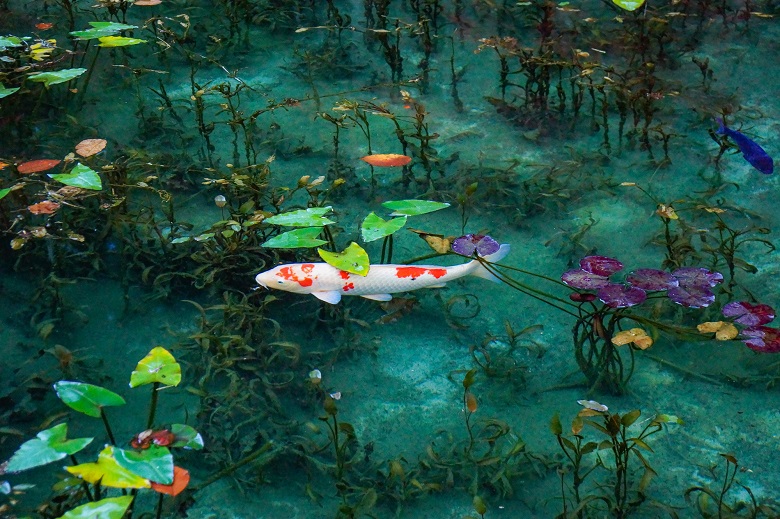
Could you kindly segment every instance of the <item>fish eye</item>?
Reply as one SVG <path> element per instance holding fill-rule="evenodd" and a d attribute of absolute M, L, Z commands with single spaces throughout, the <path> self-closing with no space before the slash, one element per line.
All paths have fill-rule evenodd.
<path fill-rule="evenodd" d="M 281 285 L 282 284 L 284 284 L 284 280 L 278 280 L 277 283 Z"/>

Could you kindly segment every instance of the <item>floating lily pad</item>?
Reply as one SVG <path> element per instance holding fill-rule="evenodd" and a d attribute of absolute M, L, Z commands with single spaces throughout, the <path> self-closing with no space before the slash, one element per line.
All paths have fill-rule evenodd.
<path fill-rule="evenodd" d="M 10 95 L 16 92 L 20 89 L 19 87 L 9 88 L 5 88 L 3 84 L 1 82 L 0 85 L 0 99 L 1 99 Z"/>
<path fill-rule="evenodd" d="M 392 210 L 391 216 L 413 216 L 425 214 L 447 208 L 451 204 L 440 202 L 421 200 L 401 200 L 397 201 L 389 201 L 382 204 L 385 207 Z"/>
<path fill-rule="evenodd" d="M 127 450 L 116 448 L 113 450 L 114 458 L 119 465 L 131 472 L 153 482 L 168 485 L 173 482 L 173 457 L 168 448 L 152 445 L 145 450 L 137 451 Z"/>
<path fill-rule="evenodd" d="M 645 0 L 612 0 L 614 4 L 627 11 L 634 11 L 641 7 L 645 2 Z"/>
<path fill-rule="evenodd" d="M 678 281 L 680 286 L 690 286 L 713 287 L 723 281 L 723 276 L 717 272 L 712 272 L 705 268 L 699 267 L 682 267 L 672 272 L 672 274 Z"/>
<path fill-rule="evenodd" d="M 0 36 L 0 52 L 10 47 L 17 47 L 22 45 L 22 39 L 14 36 Z"/>
<path fill-rule="evenodd" d="M 328 207 L 316 207 L 282 213 L 265 219 L 263 223 L 268 223 L 276 225 L 295 227 L 320 227 L 335 223 L 335 222 L 323 216 L 333 210 L 329 205 Z"/>
<path fill-rule="evenodd" d="M 577 269 L 575 270 L 567 271 L 561 276 L 561 280 L 567 285 L 579 289 L 598 289 L 607 286 L 610 282 L 606 276 L 599 275 L 588 272 L 582 269 Z"/>
<path fill-rule="evenodd" d="M 322 231 L 322 227 L 310 227 L 286 232 L 278 235 L 264 242 L 262 246 L 266 248 L 313 248 L 327 243 L 327 241 L 317 238 Z"/>
<path fill-rule="evenodd" d="M 715 300 L 715 296 L 708 286 L 692 285 L 682 285 L 669 289 L 667 293 L 668 297 L 674 302 L 683 306 L 691 308 L 703 308 L 712 304 Z"/>
<path fill-rule="evenodd" d="M 406 216 L 393 218 L 387 221 L 378 216 L 372 211 L 364 220 L 361 225 L 361 235 L 364 242 L 369 242 L 377 240 L 393 234 L 402 228 L 405 224 L 407 220 Z"/>
<path fill-rule="evenodd" d="M 773 308 L 768 305 L 762 304 L 753 305 L 747 302 L 732 302 L 725 305 L 722 309 L 723 315 L 727 317 L 737 317 L 734 322 L 750 327 L 753 327 L 766 324 L 772 321 L 775 316 L 775 312 Z"/>
<path fill-rule="evenodd" d="M 104 36 L 99 38 L 99 42 L 100 42 L 98 46 L 103 47 L 110 47 L 108 48 L 130 46 L 135 45 L 146 42 L 146 40 L 135 38 L 126 37 L 120 36 L 115 36 Z"/>
<path fill-rule="evenodd" d="M 609 276 L 623 269 L 623 264 L 616 259 L 603 256 L 588 256 L 580 259 L 580 266 L 584 271 L 601 276 Z"/>
<path fill-rule="evenodd" d="M 640 304 L 645 301 L 647 296 L 645 291 L 639 288 L 628 285 L 610 283 L 607 285 L 598 289 L 597 295 L 599 299 L 607 305 L 613 308 L 622 308 L 634 306 Z"/>
<path fill-rule="evenodd" d="M 69 173 L 63 174 L 49 174 L 48 176 L 55 180 L 67 185 L 89 190 L 102 190 L 102 182 L 97 172 L 88 167 L 78 163 Z"/>
<path fill-rule="evenodd" d="M 139 476 L 119 465 L 114 456 L 114 446 L 108 446 L 100 452 L 97 463 L 84 463 L 79 465 L 64 467 L 67 471 L 77 476 L 90 483 L 95 484 L 99 481 L 102 486 L 116 488 L 150 488 L 151 482 L 145 478 Z"/>
<path fill-rule="evenodd" d="M 452 243 L 452 250 L 456 253 L 465 256 L 472 257 L 476 251 L 478 256 L 483 257 L 487 256 L 496 252 L 500 249 L 500 244 L 490 236 L 481 235 L 468 234 L 455 239 Z"/>
<path fill-rule="evenodd" d="M 172 424 L 170 429 L 175 438 L 174 442 L 171 445 L 171 447 L 178 447 L 195 450 L 200 450 L 204 447 L 204 443 L 202 437 L 199 432 L 189 425 L 183 424 Z"/>
<path fill-rule="evenodd" d="M 54 388 L 58 397 L 68 406 L 77 411 L 92 417 L 101 417 L 101 411 L 103 407 L 124 405 L 125 401 L 121 396 L 107 389 L 90 384 L 70 381 L 60 381 L 54 384 Z"/>
<path fill-rule="evenodd" d="M 776 353 L 780 352 L 780 330 L 774 328 L 763 326 L 758 327 L 743 329 L 740 336 L 748 338 L 743 340 L 747 347 L 755 351 L 763 353 Z"/>
<path fill-rule="evenodd" d="M 88 70 L 85 68 L 75 68 L 71 69 L 66 69 L 55 71 L 38 73 L 28 76 L 27 79 L 34 82 L 41 82 L 47 87 L 53 85 L 67 82 L 81 75 Z"/>
<path fill-rule="evenodd" d="M 158 346 L 152 349 L 147 356 L 140 361 L 131 375 L 130 383 L 130 387 L 136 387 L 147 384 L 156 382 L 165 386 L 177 386 L 181 381 L 181 367 L 176 361 L 172 354 L 164 348 Z"/>
<path fill-rule="evenodd" d="M 367 275 L 370 267 L 368 255 L 365 250 L 353 241 L 345 250 L 339 253 L 326 251 L 318 249 L 319 256 L 327 263 L 343 271 L 363 276 Z"/>
<path fill-rule="evenodd" d="M 107 498 L 79 506 L 63 514 L 60 519 L 122 519 L 135 496 L 131 495 L 117 497 Z"/>
<path fill-rule="evenodd" d="M 92 27 L 91 29 L 80 31 L 74 31 L 69 33 L 70 35 L 75 37 L 80 40 L 86 40 L 110 36 L 118 34 L 121 31 L 139 28 L 136 26 L 111 22 L 88 22 Z"/>
<path fill-rule="evenodd" d="M 637 269 L 631 273 L 626 277 L 626 281 L 632 285 L 638 288 L 649 291 L 660 291 L 675 287 L 679 285 L 679 280 L 670 274 L 670 273 L 654 269 Z"/>
<path fill-rule="evenodd" d="M 66 439 L 67 431 L 67 424 L 63 423 L 38 433 L 35 439 L 29 440 L 21 445 L 10 459 L 6 468 L 6 472 L 17 472 L 41 466 L 79 452 L 91 442 L 93 438 Z"/>

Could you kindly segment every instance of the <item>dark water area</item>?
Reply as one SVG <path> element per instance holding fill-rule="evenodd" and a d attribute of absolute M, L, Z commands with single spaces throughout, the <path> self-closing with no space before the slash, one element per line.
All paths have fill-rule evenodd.
<path fill-rule="evenodd" d="M 780 334 L 772 323 L 780 289 L 775 230 L 780 224 L 772 157 L 778 156 L 778 4 L 773 1 L 654 1 L 638 7 L 607 2 L 385 0 L 346 1 L 0 1 L 0 463 L 0 517 L 386 518 L 780 517 L 777 453 L 780 424 Z M 458 255 L 464 235 L 489 236 L 512 250 L 498 262 Z M 279 270 L 263 288 L 254 276 L 279 266 Z M 419 283 L 427 287 L 401 293 L 398 283 Z M 372 266 L 364 279 L 356 270 L 363 260 Z M 339 285 L 324 285 L 330 271 Z"/>

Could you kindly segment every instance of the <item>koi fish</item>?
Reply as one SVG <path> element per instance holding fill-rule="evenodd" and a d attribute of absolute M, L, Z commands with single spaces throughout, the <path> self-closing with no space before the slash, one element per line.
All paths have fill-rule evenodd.
<path fill-rule="evenodd" d="M 773 160 L 760 145 L 740 132 L 727 127 L 721 118 L 716 118 L 719 125 L 717 133 L 721 135 L 726 135 L 736 144 L 746 160 L 756 169 L 765 174 L 773 174 Z"/>
<path fill-rule="evenodd" d="M 368 275 L 360 276 L 341 270 L 326 263 L 304 263 L 284 264 L 258 274 L 255 279 L 260 286 L 301 294 L 311 294 L 321 300 L 331 304 L 338 304 L 344 295 L 354 295 L 377 301 L 390 301 L 393 293 L 405 292 L 423 288 L 440 288 L 450 281 L 469 275 L 499 282 L 498 278 L 488 271 L 476 258 L 468 263 L 449 267 L 424 265 L 379 264 L 370 266 Z M 502 244 L 497 252 L 482 258 L 489 262 L 498 262 L 510 252 L 510 244 Z"/>

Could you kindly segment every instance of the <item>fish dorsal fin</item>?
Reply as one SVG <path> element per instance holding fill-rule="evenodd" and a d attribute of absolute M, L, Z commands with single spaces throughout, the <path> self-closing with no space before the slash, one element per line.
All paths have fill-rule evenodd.
<path fill-rule="evenodd" d="M 388 301 L 392 300 L 392 295 L 390 294 L 368 294 L 366 295 L 362 295 L 362 297 L 368 299 L 378 301 Z"/>
<path fill-rule="evenodd" d="M 341 299 L 341 293 L 337 291 L 316 291 L 311 293 L 313 295 L 322 301 L 332 304 L 338 304 Z"/>

